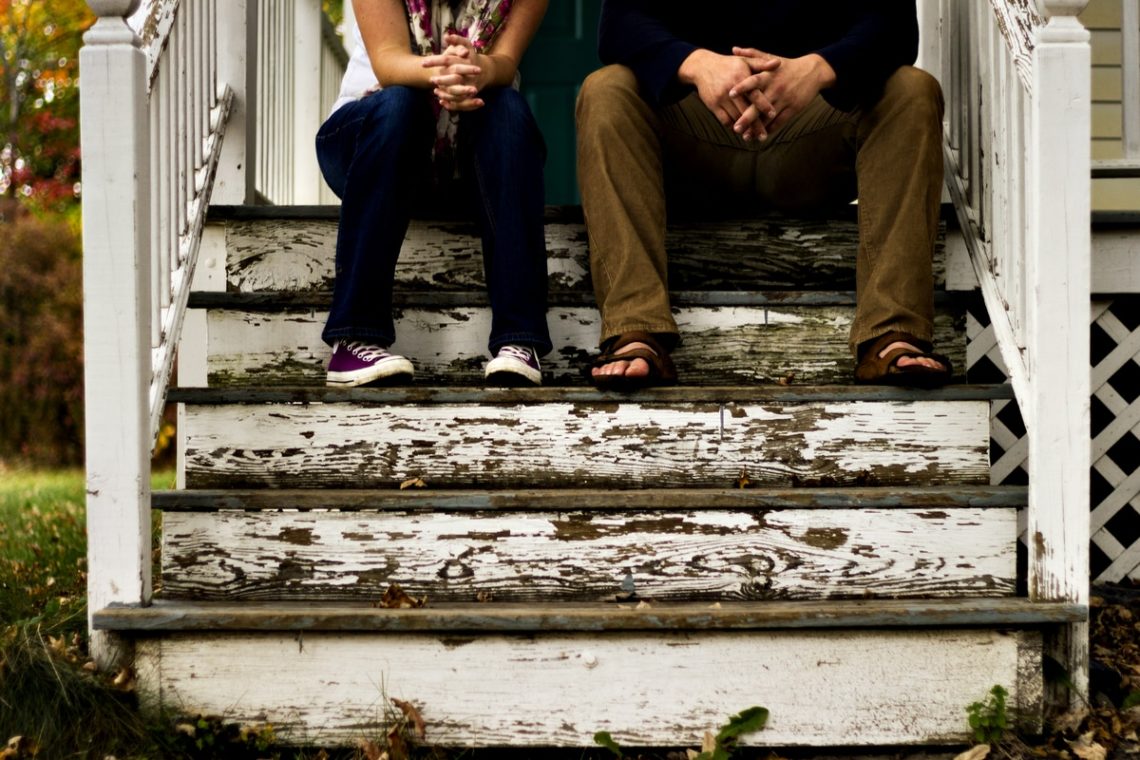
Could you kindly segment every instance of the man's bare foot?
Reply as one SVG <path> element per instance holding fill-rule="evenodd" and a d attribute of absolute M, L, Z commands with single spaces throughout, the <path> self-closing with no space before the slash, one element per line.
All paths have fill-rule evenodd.
<path fill-rule="evenodd" d="M 903 368 L 913 366 L 922 366 L 932 370 L 938 371 L 946 369 L 943 364 L 930 357 L 916 357 L 902 356 L 896 362 L 896 366 Z M 891 343 L 879 353 L 879 358 L 885 358 L 890 352 L 901 348 L 919 353 L 923 353 L 920 349 L 909 343 L 899 341 Z"/>
<path fill-rule="evenodd" d="M 629 361 L 614 361 L 601 366 L 592 368 L 591 373 L 593 377 L 608 376 L 644 377 L 648 376 L 650 369 L 648 362 L 641 358 L 635 358 Z M 647 350 L 654 353 L 653 349 L 643 342 L 632 342 L 615 351 L 614 355 L 621 355 L 639 349 Z"/>

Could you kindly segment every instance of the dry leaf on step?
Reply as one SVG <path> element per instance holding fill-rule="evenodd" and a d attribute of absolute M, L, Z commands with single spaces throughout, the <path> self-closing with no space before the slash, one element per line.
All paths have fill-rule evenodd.
<path fill-rule="evenodd" d="M 956 756 L 953 760 L 982 760 L 991 752 L 991 746 L 988 744 L 979 744 Z"/>
<path fill-rule="evenodd" d="M 1066 740 L 1066 742 L 1075 754 L 1082 760 L 1106 760 L 1107 754 L 1106 748 L 1093 740 L 1093 732 L 1090 731 L 1080 736 L 1077 740 L 1073 741 Z"/>
<path fill-rule="evenodd" d="M 716 736 L 710 731 L 706 731 L 702 744 L 702 752 L 713 753 L 716 749 Z"/>
<path fill-rule="evenodd" d="M 391 702 L 402 711 L 407 720 L 412 723 L 416 737 L 421 740 L 425 739 L 426 735 L 426 724 L 420 713 L 414 705 L 408 702 L 395 698 L 391 698 Z"/>
<path fill-rule="evenodd" d="M 401 491 L 411 488 L 426 488 L 426 484 L 423 479 L 419 477 L 415 477 L 402 481 L 399 487 Z"/>
<path fill-rule="evenodd" d="M 686 749 L 687 760 L 696 760 L 699 756 L 701 754 L 696 751 L 691 749 Z"/>
<path fill-rule="evenodd" d="M 425 606 L 427 601 L 427 596 L 416 598 L 407 594 L 398 584 L 392 583 L 385 591 L 381 598 L 374 606 L 387 609 L 403 609 L 420 608 Z"/>

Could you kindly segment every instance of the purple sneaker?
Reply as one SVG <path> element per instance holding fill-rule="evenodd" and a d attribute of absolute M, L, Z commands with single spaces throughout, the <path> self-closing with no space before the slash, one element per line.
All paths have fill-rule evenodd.
<path fill-rule="evenodd" d="M 540 363 L 536 353 L 531 347 L 509 344 L 500 348 L 495 358 L 488 362 L 485 369 L 485 380 L 488 385 L 515 387 L 513 386 L 541 385 L 542 379 Z"/>
<path fill-rule="evenodd" d="M 354 387 L 382 380 L 390 382 L 406 382 L 412 379 L 414 371 L 412 363 L 405 357 L 392 354 L 384 347 L 357 342 L 337 341 L 334 346 L 332 356 L 329 362 L 326 385 L 332 387 Z"/>

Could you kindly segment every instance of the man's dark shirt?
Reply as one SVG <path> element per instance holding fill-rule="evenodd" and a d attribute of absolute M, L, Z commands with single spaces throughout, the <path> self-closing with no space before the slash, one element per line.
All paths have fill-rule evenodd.
<path fill-rule="evenodd" d="M 697 48 L 730 55 L 732 46 L 749 47 L 784 57 L 798 57 L 812 52 L 820 54 L 836 72 L 836 84 L 822 93 L 832 105 L 846 111 L 877 96 L 888 76 L 901 66 L 914 63 L 917 54 L 918 32 L 915 0 L 723 0 L 719 2 L 696 2 L 692 0 L 604 0 L 599 29 L 599 54 L 603 63 L 620 63 L 632 68 L 649 103 L 664 104 L 677 100 L 692 90 L 676 80 L 680 64 Z"/>

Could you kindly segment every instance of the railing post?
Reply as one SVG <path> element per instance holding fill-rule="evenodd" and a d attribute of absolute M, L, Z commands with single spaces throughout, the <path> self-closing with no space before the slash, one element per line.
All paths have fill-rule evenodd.
<path fill-rule="evenodd" d="M 88 555 L 88 615 L 112 603 L 149 604 L 151 590 L 150 465 L 151 435 L 149 419 L 150 355 L 150 182 L 146 58 L 135 35 L 123 19 L 137 8 L 139 0 L 87 0 L 99 19 L 87 33 L 80 53 L 83 173 L 84 304 Z M 105 668 L 113 666 L 122 653 L 110 635 L 92 631 L 91 652 L 96 663 Z"/>
<path fill-rule="evenodd" d="M 294 169 L 293 176 L 292 203 L 302 205 L 318 203 L 322 181 L 314 145 L 315 136 L 325 115 L 322 111 L 320 102 L 321 84 L 321 62 L 323 50 L 322 25 L 323 13 L 320 0 L 294 0 L 294 38 L 292 49 L 293 83 L 292 112 L 293 160 Z"/>
<path fill-rule="evenodd" d="M 1026 344 L 1030 390 L 1028 535 L 1029 541 L 1029 594 L 1034 600 L 1088 603 L 1089 561 L 1090 373 L 1089 369 L 1090 251 L 1090 128 L 1091 110 L 1089 34 L 1076 18 L 1088 0 L 1037 0 L 1038 8 L 1049 21 L 1036 30 L 1029 137 L 1029 218 L 1026 243 Z M 1076 705 L 1087 692 L 1088 626 L 1084 623 L 1065 627 L 1051 643 L 1051 652 L 1068 670 L 1072 686 L 1069 702 Z"/>
<path fill-rule="evenodd" d="M 920 45 L 916 65 L 929 73 L 941 82 L 942 78 L 942 14 L 940 6 L 940 0 L 916 0 L 918 20 L 920 31 Z"/>
<path fill-rule="evenodd" d="M 257 22 L 258 0 L 221 0 L 217 5 L 217 28 L 218 40 L 217 83 L 228 84 L 233 91 L 234 97 L 218 167 L 211 202 L 217 204 L 241 205 L 254 203 L 255 198 L 257 113 Z"/>

